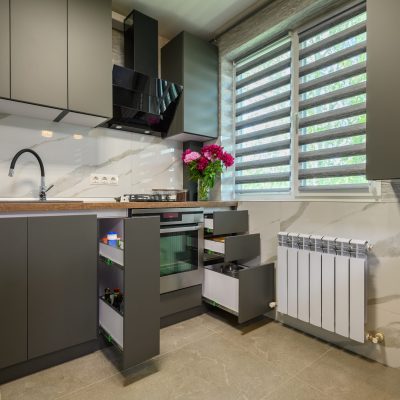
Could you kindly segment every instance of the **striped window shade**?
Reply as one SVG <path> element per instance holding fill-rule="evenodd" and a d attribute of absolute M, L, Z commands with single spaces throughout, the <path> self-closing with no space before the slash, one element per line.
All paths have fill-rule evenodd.
<path fill-rule="evenodd" d="M 298 181 L 300 191 L 337 190 L 349 189 L 361 192 L 369 187 L 365 175 L 366 150 L 365 146 L 366 132 L 366 3 L 359 3 L 351 8 L 299 33 L 299 111 L 298 126 L 299 130 Z"/>
<path fill-rule="evenodd" d="M 291 139 L 291 39 L 287 37 L 267 46 L 241 59 L 236 61 L 236 111 L 235 154 L 236 158 L 235 173 L 235 190 L 238 194 L 278 192 L 290 190 L 290 181 L 291 159 L 290 155 Z"/>

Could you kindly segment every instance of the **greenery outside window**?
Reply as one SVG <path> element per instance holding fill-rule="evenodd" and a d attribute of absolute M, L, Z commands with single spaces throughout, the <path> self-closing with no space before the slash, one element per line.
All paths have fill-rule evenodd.
<path fill-rule="evenodd" d="M 324 193 L 355 194 L 369 194 L 370 186 L 365 177 L 366 151 L 365 147 L 366 133 L 366 6 L 364 1 L 342 10 L 313 25 L 301 28 L 243 58 L 235 60 L 236 96 L 235 100 L 236 146 L 235 192 L 239 196 L 256 194 L 319 195 Z"/>

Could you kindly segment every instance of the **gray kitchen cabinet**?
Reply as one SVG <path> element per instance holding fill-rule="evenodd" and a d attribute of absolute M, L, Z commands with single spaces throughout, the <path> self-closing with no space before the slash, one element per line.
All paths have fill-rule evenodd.
<path fill-rule="evenodd" d="M 1 256 L 0 279 L 0 314 L 1 318 L 0 341 L 0 369 L 22 362 L 27 360 L 27 218 L 0 218 L 0 252 Z"/>
<path fill-rule="evenodd" d="M 367 7 L 367 108 L 366 173 L 369 180 L 381 179 L 393 179 L 400 178 L 399 150 L 400 140 L 398 118 L 398 97 L 400 90 L 400 78 L 398 72 L 398 68 L 400 61 L 400 49 L 398 42 L 400 31 L 398 20 L 400 13 L 400 2 L 396 0 L 367 0 Z"/>
<path fill-rule="evenodd" d="M 95 215 L 84 215 L 74 216 L 63 216 L 36 217 L 28 219 L 28 359 L 34 358 L 96 339 L 97 335 L 97 220 Z M 15 235 L 9 237 L 15 239 Z"/>
<path fill-rule="evenodd" d="M 174 136 L 178 139 L 186 140 L 190 139 L 204 141 L 218 136 L 218 54 L 217 47 L 200 38 L 186 32 L 182 32 L 164 46 L 161 51 L 162 78 L 184 86 L 183 95 L 179 104 L 172 124 L 167 136 Z"/>
<path fill-rule="evenodd" d="M 63 109 L 67 108 L 67 0 L 10 0 L 11 65 L 11 99 Z"/>
<path fill-rule="evenodd" d="M 112 117 L 112 33 L 111 0 L 68 0 L 68 108 L 73 111 L 106 117 Z"/>
<path fill-rule="evenodd" d="M 9 28 L 10 30 L 9 19 L 9 0 L 0 0 L 0 97 L 6 98 L 10 98 L 10 35 Z"/>

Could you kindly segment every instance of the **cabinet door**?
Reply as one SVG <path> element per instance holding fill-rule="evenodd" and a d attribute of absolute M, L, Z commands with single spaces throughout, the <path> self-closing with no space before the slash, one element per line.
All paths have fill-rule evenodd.
<path fill-rule="evenodd" d="M 218 56 L 217 47 L 184 31 L 184 95 L 183 99 L 184 119 L 184 131 L 188 133 L 197 134 L 213 138 L 218 137 Z"/>
<path fill-rule="evenodd" d="M 17 100 L 59 108 L 67 108 L 67 0 L 10 0 L 11 30 L 11 97 Z"/>
<path fill-rule="evenodd" d="M 9 0 L 0 0 L 0 97 L 10 98 L 10 49 L 9 14 Z"/>
<path fill-rule="evenodd" d="M 398 72 L 398 66 L 400 62 L 400 51 L 398 40 L 400 31 L 398 21 L 400 13 L 400 2 L 396 0 L 383 0 L 379 1 L 367 0 L 367 7 L 368 16 L 367 21 L 367 121 L 367 163 L 366 167 L 368 179 L 391 179 L 400 178 L 399 155 L 400 138 L 398 120 L 398 95 L 400 91 L 400 80 Z"/>
<path fill-rule="evenodd" d="M 95 339 L 97 335 L 97 220 L 95 215 L 84 215 L 82 216 L 40 217 L 28 219 L 28 358 L 33 358 Z"/>
<path fill-rule="evenodd" d="M 0 218 L 0 252 L 1 256 L 0 279 L 0 314 L 1 318 L 0 341 L 0 369 L 27 360 L 27 218 Z"/>
<path fill-rule="evenodd" d="M 68 88 L 69 110 L 106 117 L 112 117 L 112 29 L 111 0 L 68 0 Z"/>

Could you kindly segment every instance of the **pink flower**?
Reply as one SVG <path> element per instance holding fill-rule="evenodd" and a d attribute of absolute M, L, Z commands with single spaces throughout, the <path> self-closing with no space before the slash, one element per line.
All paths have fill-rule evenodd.
<path fill-rule="evenodd" d="M 221 156 L 223 152 L 223 148 L 221 146 L 214 144 L 210 145 L 208 145 L 203 147 L 201 151 L 202 155 L 209 160 L 213 160 L 220 159 Z"/>
<path fill-rule="evenodd" d="M 182 154 L 181 159 L 182 157 L 182 161 L 184 161 L 186 156 L 192 152 L 192 150 L 190 149 L 185 150 Z"/>
<path fill-rule="evenodd" d="M 189 164 L 190 162 L 195 161 L 201 157 L 200 153 L 192 151 L 193 152 L 188 153 L 185 155 L 183 160 L 185 164 Z"/>
<path fill-rule="evenodd" d="M 197 162 L 197 170 L 202 172 L 203 171 L 204 171 L 207 166 L 208 166 L 210 161 L 206 158 L 203 155 Z"/>
<path fill-rule="evenodd" d="M 225 167 L 229 167 L 233 165 L 234 163 L 234 157 L 230 154 L 227 152 L 223 152 L 220 159 L 222 159 L 221 160 L 225 166 Z"/>

